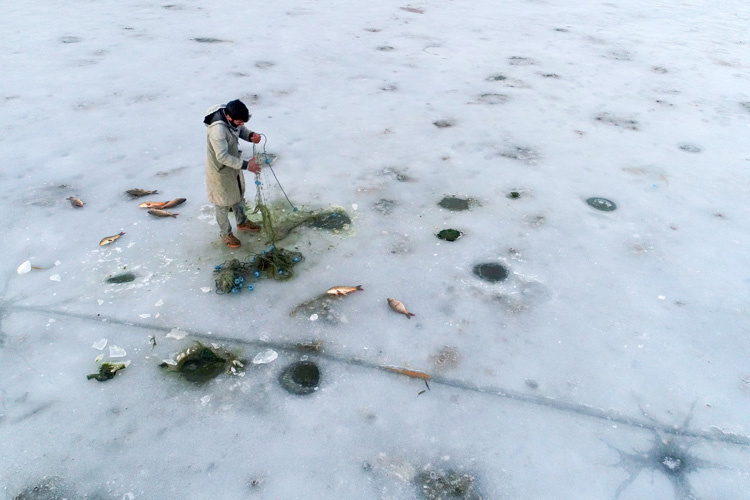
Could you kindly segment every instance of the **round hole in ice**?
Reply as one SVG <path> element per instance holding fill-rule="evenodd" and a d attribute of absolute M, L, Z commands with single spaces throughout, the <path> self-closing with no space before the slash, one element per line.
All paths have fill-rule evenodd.
<path fill-rule="evenodd" d="M 461 237 L 463 233 L 461 231 L 454 229 L 443 229 L 436 235 L 439 239 L 447 241 L 452 242 L 456 240 Z"/>
<path fill-rule="evenodd" d="M 321 377 L 319 368 L 316 364 L 310 361 L 300 361 L 290 364 L 281 374 L 279 380 L 283 388 L 289 392 L 296 395 L 306 395 L 315 391 L 319 386 Z"/>
<path fill-rule="evenodd" d="M 474 266 L 473 273 L 480 278 L 486 281 L 493 282 L 499 282 L 505 280 L 508 276 L 508 270 L 503 266 L 497 263 L 484 263 Z"/>
<path fill-rule="evenodd" d="M 599 197 L 593 197 L 586 200 L 586 203 L 590 206 L 598 210 L 603 211 L 614 211 L 617 207 L 615 203 L 607 199 Z"/>

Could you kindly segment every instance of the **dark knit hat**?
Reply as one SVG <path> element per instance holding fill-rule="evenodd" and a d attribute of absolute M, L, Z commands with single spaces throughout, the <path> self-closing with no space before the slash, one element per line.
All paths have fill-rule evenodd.
<path fill-rule="evenodd" d="M 225 112 L 232 117 L 231 118 L 245 122 L 249 121 L 250 117 L 249 111 L 245 104 L 238 100 L 234 100 L 227 103 L 225 107 Z"/>

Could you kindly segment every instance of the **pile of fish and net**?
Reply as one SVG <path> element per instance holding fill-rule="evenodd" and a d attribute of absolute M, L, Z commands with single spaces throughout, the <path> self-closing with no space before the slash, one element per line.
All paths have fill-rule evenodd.
<path fill-rule="evenodd" d="M 284 194 L 292 210 L 282 208 L 284 202 L 279 199 L 273 206 L 267 201 L 270 197 L 266 187 L 273 185 L 268 174 L 269 170 L 283 193 L 272 168 L 264 168 L 261 175 L 257 176 L 255 181 L 256 189 L 255 206 L 251 213 L 260 214 L 262 230 L 266 236 L 269 249 L 249 256 L 246 260 L 231 259 L 222 264 L 216 266 L 214 271 L 216 292 L 220 294 L 237 293 L 245 288 L 251 291 L 254 287 L 251 281 L 263 278 L 270 278 L 282 281 L 288 280 L 294 276 L 294 265 L 304 261 L 303 255 L 299 252 L 279 248 L 275 245 L 297 228 L 303 226 L 331 231 L 337 233 L 350 227 L 351 219 L 341 207 L 334 207 L 328 210 L 300 210 L 292 204 L 288 197 Z M 270 167 L 276 157 L 265 152 L 265 147 L 263 152 L 255 154 L 257 164 Z M 250 207 L 246 207 L 246 213 L 250 213 Z"/>

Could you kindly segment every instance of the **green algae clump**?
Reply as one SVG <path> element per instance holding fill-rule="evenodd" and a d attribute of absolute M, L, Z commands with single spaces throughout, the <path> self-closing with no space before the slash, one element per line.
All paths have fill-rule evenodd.
<path fill-rule="evenodd" d="M 163 362 L 160 366 L 180 373 L 185 380 L 198 384 L 205 383 L 215 378 L 222 373 L 229 371 L 235 372 L 239 368 L 241 369 L 244 365 L 231 354 L 213 346 L 210 347 L 196 341 L 195 345 L 178 354 L 174 363 Z"/>
<path fill-rule="evenodd" d="M 115 377 L 116 374 L 121 370 L 125 369 L 129 365 L 129 361 L 125 363 L 113 363 L 105 362 L 100 365 L 99 372 L 93 374 L 87 375 L 87 380 L 94 379 L 101 382 L 109 380 Z"/>

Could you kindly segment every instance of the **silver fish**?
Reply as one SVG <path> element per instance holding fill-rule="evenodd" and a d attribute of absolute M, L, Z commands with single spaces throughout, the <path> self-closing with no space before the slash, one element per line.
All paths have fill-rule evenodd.
<path fill-rule="evenodd" d="M 150 214 L 159 217 L 172 217 L 177 218 L 175 217 L 180 214 L 176 213 L 173 213 L 165 210 L 157 209 L 151 209 L 147 211 Z"/>
<path fill-rule="evenodd" d="M 157 190 L 153 190 L 149 191 L 141 189 L 131 189 L 126 191 L 126 193 L 135 198 L 144 196 L 152 194 L 157 194 L 158 192 Z"/>

